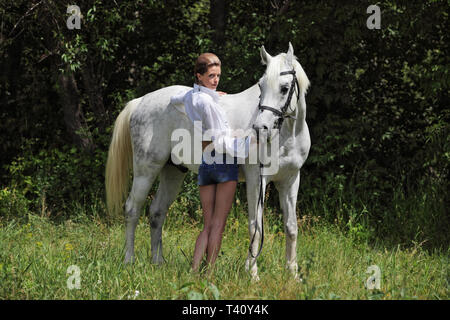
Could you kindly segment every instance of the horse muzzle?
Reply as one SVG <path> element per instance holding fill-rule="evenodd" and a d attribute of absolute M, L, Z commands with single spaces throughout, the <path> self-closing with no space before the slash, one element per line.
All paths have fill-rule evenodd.
<path fill-rule="evenodd" d="M 254 125 L 253 126 L 253 130 L 254 130 L 256 134 L 257 142 L 260 143 L 260 141 L 267 141 L 269 144 L 270 142 L 272 133 L 266 125 L 264 125 L 261 127 Z"/>

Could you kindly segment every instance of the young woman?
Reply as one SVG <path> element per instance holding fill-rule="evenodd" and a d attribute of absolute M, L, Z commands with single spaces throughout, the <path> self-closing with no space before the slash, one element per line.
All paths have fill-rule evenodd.
<path fill-rule="evenodd" d="M 225 114 L 218 103 L 221 95 L 226 93 L 216 91 L 221 75 L 221 63 L 218 57 L 211 53 L 204 53 L 198 57 L 194 70 L 195 81 L 194 88 L 185 94 L 180 100 L 184 102 L 187 114 L 192 121 L 201 121 L 203 137 L 202 146 L 203 151 L 202 158 L 202 163 L 199 168 L 198 177 L 199 193 L 203 212 L 204 226 L 196 241 L 192 266 L 194 272 L 198 271 L 203 257 L 206 253 L 206 262 L 208 267 L 214 265 L 221 246 L 222 236 L 225 226 L 227 217 L 232 206 L 238 179 L 238 172 L 237 157 L 247 158 L 250 144 L 256 141 L 249 136 L 242 138 L 232 137 Z M 206 138 L 205 132 L 213 133 L 210 140 Z"/>

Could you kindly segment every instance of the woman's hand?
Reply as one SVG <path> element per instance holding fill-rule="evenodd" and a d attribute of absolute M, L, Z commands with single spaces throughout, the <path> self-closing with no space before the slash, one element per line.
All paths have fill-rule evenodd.
<path fill-rule="evenodd" d="M 216 92 L 221 96 L 228 94 L 226 92 L 218 91 Z"/>

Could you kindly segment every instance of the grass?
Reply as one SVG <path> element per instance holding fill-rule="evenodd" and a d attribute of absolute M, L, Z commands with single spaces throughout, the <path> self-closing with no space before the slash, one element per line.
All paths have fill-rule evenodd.
<path fill-rule="evenodd" d="M 307 224 L 299 220 L 300 225 L 297 250 L 302 282 L 295 282 L 284 267 L 285 241 L 277 218 L 266 218 L 264 250 L 258 259 L 260 280 L 256 285 L 244 268 L 249 239 L 244 211 L 238 210 L 229 216 L 221 250 L 214 274 L 208 278 L 190 273 L 190 266 L 195 240 L 202 225 L 185 215 L 170 213 L 163 231 L 164 252 L 166 263 L 162 266 L 153 265 L 150 261 L 150 227 L 147 219 L 141 218 L 136 235 L 136 262 L 132 265 L 124 265 L 124 226 L 120 223 L 107 224 L 95 215 L 89 215 L 83 212 L 72 220 L 56 223 L 43 216 L 29 215 L 26 222 L 2 221 L 0 228 L 0 299 L 287 299 L 449 299 L 449 249 L 431 252 L 424 250 L 419 243 L 410 248 L 386 248 L 381 245 L 372 245 L 348 236 L 332 224 L 319 222 Z M 364 286 L 370 274 L 365 272 L 370 265 L 377 265 L 381 271 L 381 286 L 379 290 L 369 290 Z M 73 274 L 67 272 L 71 265 L 78 266 L 80 273 L 80 289 L 69 289 L 67 283 L 72 284 Z"/>

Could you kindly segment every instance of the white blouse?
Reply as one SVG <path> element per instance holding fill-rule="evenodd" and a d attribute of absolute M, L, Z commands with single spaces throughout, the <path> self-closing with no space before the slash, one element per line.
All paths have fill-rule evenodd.
<path fill-rule="evenodd" d="M 211 140 L 216 151 L 220 153 L 227 153 L 233 157 L 244 158 L 248 157 L 250 141 L 249 136 L 243 138 L 231 136 L 232 131 L 229 126 L 226 116 L 219 104 L 220 95 L 216 91 L 194 83 L 194 87 L 186 93 L 179 94 L 171 97 L 171 104 L 184 103 L 186 112 L 188 116 L 196 128 L 202 131 L 203 136 L 203 140 Z M 201 129 L 199 126 L 201 123 Z"/>

